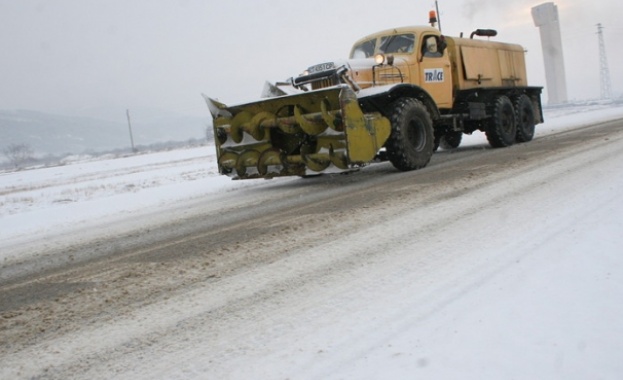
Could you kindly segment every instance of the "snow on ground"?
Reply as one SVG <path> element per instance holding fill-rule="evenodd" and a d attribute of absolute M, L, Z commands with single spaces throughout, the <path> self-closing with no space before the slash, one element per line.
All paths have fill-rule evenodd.
<path fill-rule="evenodd" d="M 184 200 L 204 198 L 208 203 L 212 194 L 230 191 L 243 187 L 266 186 L 274 182 L 293 180 L 288 178 L 271 180 L 232 181 L 229 177 L 219 175 L 216 167 L 214 150 L 211 146 L 108 159 L 102 158 L 75 162 L 62 166 L 12 172 L 0 173 L 0 229 L 4 241 L 21 237 L 69 231 L 75 226 L 107 218 L 124 218 L 128 215 L 176 203 Z M 536 138 L 562 130 L 623 116 L 623 107 L 613 108 L 598 105 L 592 106 L 546 110 L 545 124 L 537 126 Z M 464 136 L 462 145 L 488 145 L 483 133 L 477 132 L 470 136 Z"/>
<path fill-rule="evenodd" d="M 413 378 L 533 379 L 538 378 L 582 379 L 591 378 L 616 379 L 622 376 L 623 264 L 620 257 L 623 205 L 623 164 L 620 160 L 600 161 L 604 157 L 621 157 L 616 144 L 600 153 L 597 167 L 570 158 L 558 164 L 573 168 L 552 179 L 548 170 L 530 172 L 486 187 L 475 200 L 456 197 L 442 204 L 404 214 L 404 220 L 378 223 L 377 227 L 387 226 L 388 240 L 397 242 L 386 255 L 379 255 L 346 273 L 337 274 L 292 291 L 300 303 L 274 301 L 244 318 L 222 321 L 223 332 L 231 330 L 236 341 L 214 338 L 215 347 L 206 344 L 206 331 L 183 331 L 185 346 L 142 353 L 148 360 L 120 359 L 119 368 L 128 365 L 123 377 L 189 379 L 215 374 L 214 378 Z M 73 231 L 96 230 L 102 224 L 110 225 L 135 216 L 165 214 L 175 205 L 200 201 L 210 202 L 245 188 L 263 187 L 297 179 L 233 181 L 216 173 L 213 150 L 209 147 L 69 164 L 65 166 L 0 174 L 0 260 L 10 261 L 25 251 L 20 248 L 32 239 L 52 239 Z M 140 310 L 127 325 L 94 326 L 103 343 L 125 334 L 139 334 L 158 327 L 146 324 L 157 309 L 163 323 L 175 324 L 179 315 L 202 315 L 212 300 L 207 289 L 199 289 L 185 299 Z M 623 116 L 623 108 L 597 107 L 548 110 L 545 124 L 538 127 L 537 137 Z M 321 245 L 270 265 L 277 273 L 304 274 L 309 267 L 330 259 Z M 434 207 L 458 211 L 451 231 L 428 231 L 425 241 L 411 230 L 423 227 L 420 215 L 440 215 Z M 355 244 L 353 250 L 378 250 L 368 229 L 338 244 Z M 486 146 L 484 135 L 477 133 L 464 139 L 464 145 Z M 501 235 L 476 233 L 473 227 L 497 225 Z M 72 342 L 84 350 L 71 336 L 59 347 L 69 352 Z M 430 262 L 414 262 L 411 252 L 415 249 Z M 507 203 L 508 188 L 517 187 L 512 207 Z M 537 189 L 521 187 L 523 181 L 544 184 Z M 258 289 L 242 288 L 232 279 L 237 292 L 254 292 Z M 422 275 L 422 267 L 435 274 L 434 280 Z M 224 358 L 220 367 L 206 358 Z M 105 377 L 109 373 L 95 370 L 94 376 Z M 538 226 L 533 223 L 533 215 L 540 215 Z M 562 189 L 569 189 L 563 198 L 557 196 Z M 258 334 L 245 336 L 245 328 Z M 465 253 L 461 247 L 478 247 Z M 261 277 L 262 272 L 243 274 Z M 504 236 L 517 235 L 511 242 Z M 363 278 L 367 287 L 358 288 Z"/>
<path fill-rule="evenodd" d="M 315 378 L 350 379 L 411 378 L 450 379 L 620 379 L 623 374 L 623 341 L 623 261 L 621 257 L 623 222 L 623 175 L 623 163 L 602 161 L 585 166 L 581 157 L 574 170 L 549 178 L 546 171 L 530 173 L 483 190 L 482 198 L 493 197 L 499 187 L 519 189 L 509 208 L 506 198 L 497 206 L 498 199 L 487 200 L 483 209 L 472 215 L 461 215 L 462 222 L 452 225 L 450 242 L 433 244 L 436 249 L 465 257 L 449 259 L 434 281 L 429 285 L 402 285 L 391 298 L 397 303 L 429 287 L 438 299 L 432 302 L 438 309 L 430 311 L 434 318 L 420 315 L 431 306 L 424 302 L 412 306 L 404 317 L 404 324 L 394 328 L 397 332 L 389 338 L 383 337 L 361 355 L 335 367 L 335 372 Z M 522 180 L 531 183 L 540 175 L 543 186 L 522 189 Z M 619 147 L 610 147 L 610 152 L 601 152 L 602 157 L 621 157 Z M 485 227 L 483 233 L 474 230 L 474 226 Z M 491 232 L 491 226 L 495 220 L 501 221 Z M 432 234 L 433 240 L 445 233 Z M 564 160 L 569 164 L 575 157 Z M 559 192 L 568 189 L 562 197 Z"/>
<path fill-rule="evenodd" d="M 21 254 L 20 246 L 26 242 L 31 242 L 36 235 L 40 240 L 70 234 L 77 229 L 89 231 L 89 237 L 96 237 L 100 234 L 115 234 L 115 228 L 107 228 L 105 232 L 97 229 L 99 225 L 114 225 L 118 221 L 162 209 L 161 219 L 156 217 L 153 222 L 157 223 L 168 217 L 166 213 L 167 208 L 191 199 L 203 199 L 209 203 L 214 195 L 245 187 L 262 185 L 264 181 L 254 182 L 233 181 L 228 177 L 218 175 L 214 149 L 210 147 L 199 147 L 159 153 L 146 154 L 112 159 L 96 159 L 60 166 L 0 174 L 0 232 L 2 239 L 0 246 L 0 261 L 14 256 L 11 251 Z"/>
<path fill-rule="evenodd" d="M 40 239 L 69 234 L 76 229 L 91 230 L 90 234 L 93 238 L 98 233 L 115 233 L 114 228 L 99 232 L 95 226 L 105 223 L 113 226 L 115 221 L 152 212 L 157 209 L 163 210 L 162 217 L 166 217 L 167 208 L 185 201 L 203 199 L 208 203 L 216 195 L 242 188 L 272 185 L 277 182 L 294 180 L 290 177 L 270 180 L 233 181 L 228 177 L 219 175 L 216 165 L 214 149 L 210 146 L 116 158 L 98 158 L 85 161 L 72 162 L 62 166 L 12 172 L 0 173 L 0 228 L 2 240 L 0 244 L 0 260 L 6 260 L 14 256 L 24 254 L 18 247 L 36 236 Z M 537 126 L 536 138 L 562 130 L 623 116 L 623 107 L 614 108 L 603 105 L 546 109 L 545 123 Z M 483 133 L 477 132 L 470 136 L 464 136 L 462 145 L 488 145 Z"/>

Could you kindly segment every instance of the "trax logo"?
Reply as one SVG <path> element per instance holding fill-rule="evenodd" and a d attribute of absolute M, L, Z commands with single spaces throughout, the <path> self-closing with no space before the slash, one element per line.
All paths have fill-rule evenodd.
<path fill-rule="evenodd" d="M 424 72 L 424 78 L 425 82 L 444 82 L 444 73 L 443 69 L 439 68 L 435 68 L 437 69 L 425 69 Z"/>

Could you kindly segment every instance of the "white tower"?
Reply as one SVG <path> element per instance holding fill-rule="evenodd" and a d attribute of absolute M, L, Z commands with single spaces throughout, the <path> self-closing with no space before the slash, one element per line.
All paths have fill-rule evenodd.
<path fill-rule="evenodd" d="M 567 93 L 560 27 L 557 7 L 554 3 L 548 2 L 532 8 L 532 15 L 535 25 L 539 27 L 544 61 L 547 86 L 548 100 L 548 104 L 558 104 L 567 102 Z"/>

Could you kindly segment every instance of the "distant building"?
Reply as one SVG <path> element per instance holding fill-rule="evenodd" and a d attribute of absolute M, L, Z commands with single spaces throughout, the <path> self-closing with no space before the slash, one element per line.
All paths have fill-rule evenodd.
<path fill-rule="evenodd" d="M 567 102 L 567 91 L 563 53 L 559 19 L 557 6 L 551 2 L 547 2 L 532 8 L 532 15 L 535 25 L 539 27 L 543 54 L 547 86 L 548 104 L 558 104 Z"/>

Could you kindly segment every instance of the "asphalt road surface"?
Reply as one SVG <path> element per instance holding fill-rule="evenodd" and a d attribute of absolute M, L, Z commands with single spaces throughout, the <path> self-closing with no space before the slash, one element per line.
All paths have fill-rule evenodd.
<path fill-rule="evenodd" d="M 35 240 L 32 249 L 41 253 L 36 259 L 5 266 L 0 289 L 0 379 L 57 378 L 250 378 L 323 378 L 358 355 L 355 351 L 333 355 L 331 359 L 316 359 L 331 350 L 312 338 L 316 332 L 335 333 L 335 346 L 356 347 L 359 340 L 382 339 L 380 326 L 408 324 L 401 309 L 415 310 L 401 292 L 401 283 L 419 284 L 422 293 L 410 293 L 422 309 L 410 317 L 421 320 L 434 317 L 441 304 L 470 293 L 474 279 L 465 272 L 471 269 L 477 279 L 484 273 L 501 271 L 514 257 L 486 257 L 475 251 L 452 256 L 469 239 L 467 233 L 495 244 L 513 231 L 502 219 L 479 225 L 465 224 L 491 209 L 511 210 L 515 199 L 535 195 L 552 180 L 623 158 L 623 122 L 619 120 L 561 132 L 503 149 L 476 146 L 436 152 L 427 168 L 400 174 L 387 162 L 344 175 L 325 175 L 221 194 L 214 199 L 178 206 L 187 212 L 164 225 L 153 225 L 146 219 L 144 227 L 119 236 L 59 245 Z M 388 291 L 382 302 L 372 297 L 379 288 Z M 373 306 L 394 311 L 377 314 Z M 366 330 L 381 336 L 364 338 Z"/>

